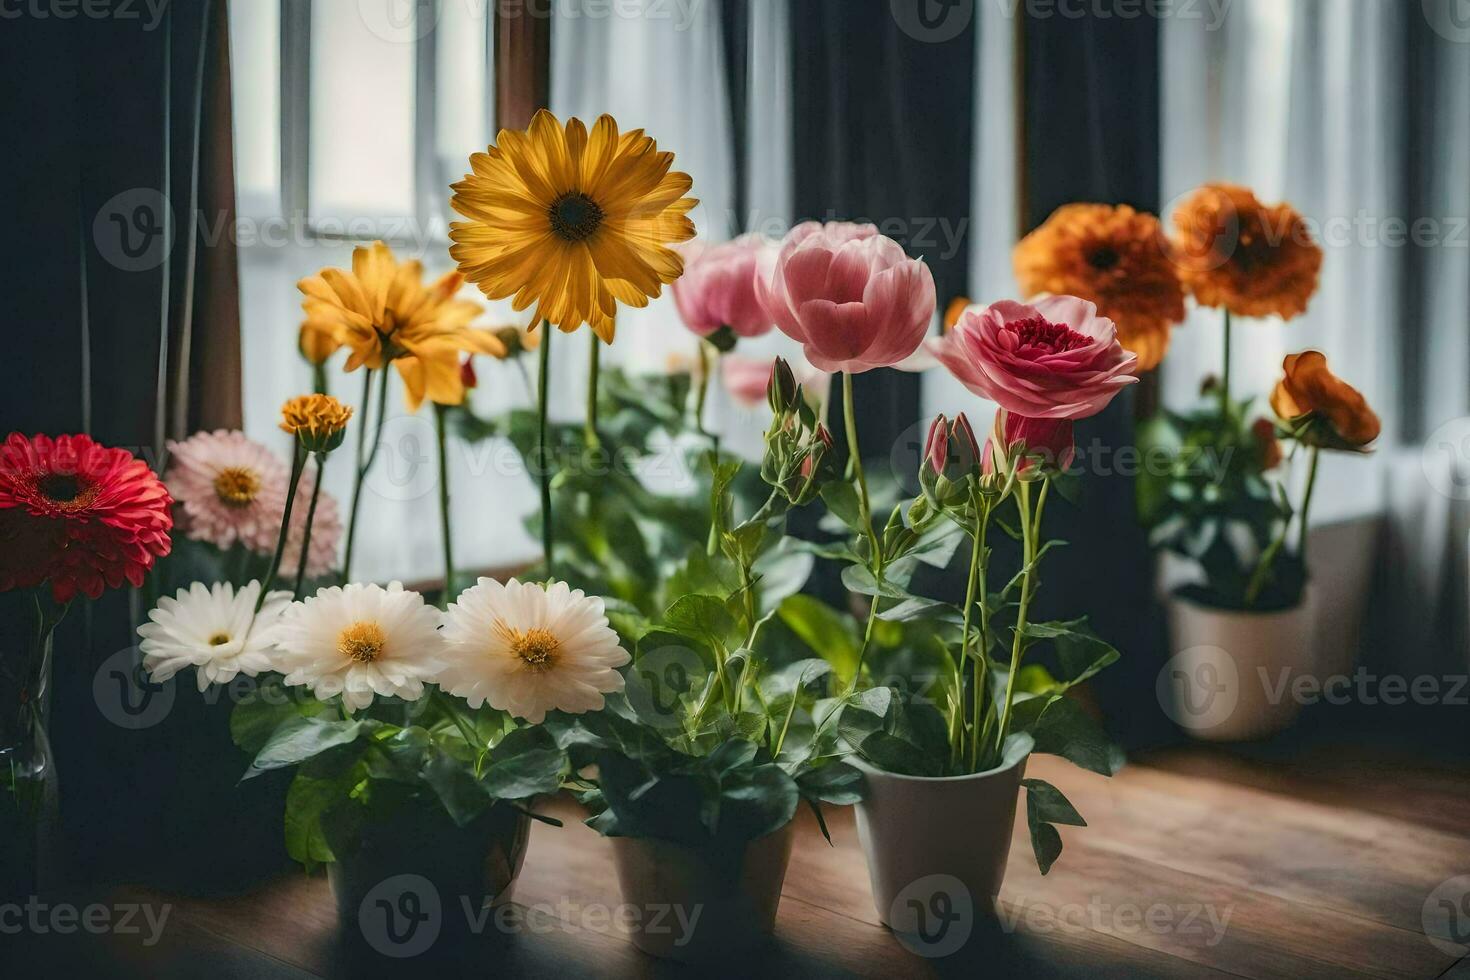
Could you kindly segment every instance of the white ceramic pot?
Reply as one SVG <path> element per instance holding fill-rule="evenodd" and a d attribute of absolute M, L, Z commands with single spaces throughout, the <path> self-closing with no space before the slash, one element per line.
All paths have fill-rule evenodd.
<path fill-rule="evenodd" d="M 1314 594 L 1309 585 L 1300 604 L 1288 610 L 1257 612 L 1222 609 L 1200 603 L 1176 593 L 1168 598 L 1172 656 L 1158 674 L 1156 692 L 1165 711 L 1189 736 L 1209 741 L 1240 741 L 1264 738 L 1287 728 L 1297 719 L 1302 703 L 1292 692 L 1302 677 L 1316 678 Z"/>
<path fill-rule="evenodd" d="M 977 916 L 990 917 L 1005 875 L 1020 787 L 1026 764 L 1025 758 L 1008 767 L 957 777 L 919 777 L 888 773 L 857 759 L 851 760 L 866 776 L 866 795 L 856 806 L 858 835 L 867 859 L 876 910 L 882 922 L 902 938 L 908 937 L 924 947 L 934 947 L 936 931 L 947 921 L 972 923 Z"/>
<path fill-rule="evenodd" d="M 658 839 L 610 837 L 624 904 L 632 907 L 634 920 L 630 925 L 630 938 L 637 947 L 652 956 L 684 962 L 707 963 L 743 953 L 766 942 L 772 932 L 792 846 L 794 823 L 737 848 L 722 841 L 698 847 Z"/>

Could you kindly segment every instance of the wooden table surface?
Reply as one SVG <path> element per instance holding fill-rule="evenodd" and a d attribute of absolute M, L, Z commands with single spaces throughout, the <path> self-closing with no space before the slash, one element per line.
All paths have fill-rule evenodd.
<path fill-rule="evenodd" d="M 1367 738 L 1355 746 L 1325 745 L 1280 756 L 1192 745 L 1144 754 L 1109 781 L 1048 758 L 1033 759 L 1031 773 L 1062 786 L 1091 826 L 1062 829 L 1066 851 L 1047 877 L 1037 872 L 1020 818 L 1002 900 L 1006 927 L 978 933 L 965 951 L 941 959 L 908 952 L 877 920 L 850 810 L 829 815 L 835 845 L 829 847 L 803 812 L 772 944 L 768 951 L 725 966 L 736 975 L 855 976 L 936 975 L 1138 977 L 1470 977 L 1470 961 L 1428 939 L 1423 914 L 1437 886 L 1470 870 L 1470 765 L 1430 763 L 1409 753 L 1377 750 Z M 429 959 L 373 961 L 338 940 L 331 894 L 323 878 L 290 874 L 248 894 L 226 898 L 185 898 L 125 887 L 109 899 L 172 906 L 161 941 L 146 949 L 138 936 L 73 937 L 48 944 L 48 962 L 87 960 L 95 976 L 274 978 L 390 976 L 574 977 L 695 975 L 634 950 L 605 910 L 620 904 L 609 844 L 577 821 L 573 805 L 557 803 L 565 829 L 536 825 L 517 890 L 514 933 L 483 935 Z"/>

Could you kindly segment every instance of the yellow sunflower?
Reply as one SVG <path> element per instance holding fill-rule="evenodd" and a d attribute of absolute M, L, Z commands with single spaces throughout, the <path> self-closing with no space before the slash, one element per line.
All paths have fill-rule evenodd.
<path fill-rule="evenodd" d="M 346 370 L 364 367 L 379 371 L 392 361 L 404 382 L 409 410 L 414 412 L 426 397 L 440 404 L 459 404 L 465 395 L 460 373 L 460 353 L 465 352 L 504 356 L 504 345 L 492 332 L 470 328 L 469 323 L 483 311 L 479 303 L 454 298 L 464 281 L 458 272 L 449 273 L 427 286 L 422 281 L 422 265 L 417 261 L 397 262 L 387 245 L 380 242 L 354 249 L 351 271 L 329 268 L 299 282 L 306 318 L 300 331 L 300 349 L 314 363 L 321 363 L 342 346 L 350 349 Z"/>
<path fill-rule="evenodd" d="M 1159 219 L 1125 205 L 1075 203 L 1062 206 L 1017 245 L 1013 254 L 1014 268 L 1023 293 L 1071 295 L 1096 303 L 1099 314 L 1115 321 L 1121 345 L 1138 356 L 1140 371 L 1152 370 L 1161 362 L 1170 344 L 1171 328 L 1185 317 L 1184 296 L 1178 273 L 1167 255 Z"/>
<path fill-rule="evenodd" d="M 692 187 L 689 175 L 671 170 L 673 154 L 658 151 L 655 141 L 638 129 L 621 134 L 611 116 L 600 116 L 589 134 L 581 120 L 569 119 L 564 127 L 550 112 L 540 110 L 526 132 L 502 130 L 496 144 L 470 158 L 472 172 L 453 186 L 452 208 L 469 220 L 451 225 L 452 255 L 467 278 L 494 300 L 513 296 L 517 312 L 536 304 L 536 322 L 547 321 L 570 333 L 586 322 L 606 342 L 613 340 L 616 303 L 642 308 L 683 272 L 682 258 L 667 246 L 693 238 L 696 229 L 686 213 L 698 202 L 684 195 Z"/>

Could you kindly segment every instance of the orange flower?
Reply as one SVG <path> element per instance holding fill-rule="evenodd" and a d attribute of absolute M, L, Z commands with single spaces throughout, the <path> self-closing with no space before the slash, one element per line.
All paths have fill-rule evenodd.
<path fill-rule="evenodd" d="M 1271 406 L 1281 418 L 1291 423 L 1299 441 L 1322 448 L 1360 450 L 1377 438 L 1381 430 L 1380 420 L 1357 390 L 1335 376 L 1328 368 L 1325 356 L 1320 351 L 1310 350 L 1300 354 L 1288 355 L 1283 364 L 1284 376 L 1271 395 Z"/>
<path fill-rule="evenodd" d="M 946 308 L 943 321 L 943 332 L 948 333 L 955 325 L 963 313 L 971 304 L 971 298 L 961 295 L 953 298 Z"/>
<path fill-rule="evenodd" d="M 1182 204 L 1173 217 L 1177 232 L 1175 257 L 1181 279 L 1202 306 L 1223 307 L 1236 315 L 1254 317 L 1276 315 L 1288 320 L 1304 312 L 1317 287 L 1323 252 L 1310 236 L 1302 216 L 1286 203 L 1266 207 L 1247 188 L 1224 183 L 1204 185 Z"/>
<path fill-rule="evenodd" d="M 1064 205 L 1017 245 L 1013 254 L 1014 269 L 1022 291 L 1030 296 L 1045 293 L 1076 296 L 1096 304 L 1100 315 L 1115 321 L 1120 343 L 1138 356 L 1140 371 L 1151 370 L 1160 363 L 1169 345 L 1171 327 L 1185 319 L 1183 293 L 1175 266 L 1169 258 L 1158 218 L 1124 205 L 1078 203 Z"/>
<path fill-rule="evenodd" d="M 1268 472 L 1282 463 L 1283 455 L 1279 440 L 1276 435 L 1276 426 L 1269 418 L 1259 418 L 1253 423 L 1251 430 L 1257 444 L 1261 469 Z"/>

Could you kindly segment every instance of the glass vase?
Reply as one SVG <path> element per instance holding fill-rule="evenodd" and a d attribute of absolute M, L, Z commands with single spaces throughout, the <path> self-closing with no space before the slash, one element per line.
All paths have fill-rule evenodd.
<path fill-rule="evenodd" d="M 56 765 L 48 735 L 50 707 L 53 637 L 48 631 L 39 642 L 33 642 L 23 656 L 0 656 L 0 904 L 38 894 L 50 876 L 60 815 Z"/>

